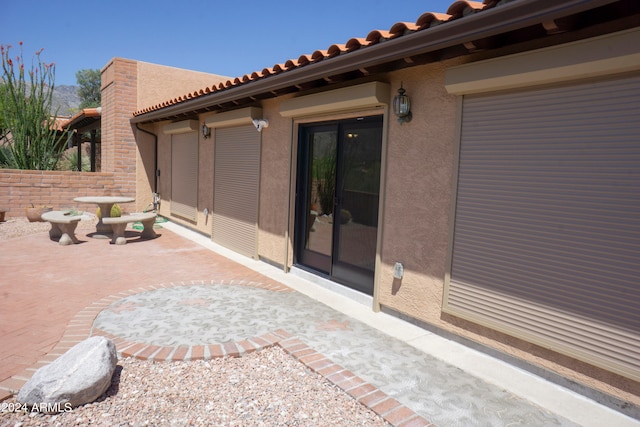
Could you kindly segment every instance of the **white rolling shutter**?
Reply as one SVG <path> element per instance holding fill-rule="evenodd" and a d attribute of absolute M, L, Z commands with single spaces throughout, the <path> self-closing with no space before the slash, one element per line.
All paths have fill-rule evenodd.
<path fill-rule="evenodd" d="M 452 262 L 444 307 L 445 311 L 555 350 L 640 381 L 640 77 L 636 75 L 602 81 L 502 93 L 468 96 L 464 97 Z"/>
<path fill-rule="evenodd" d="M 212 227 L 212 240 L 239 253 L 257 259 L 258 208 L 260 167 L 260 133 L 252 125 L 237 127 L 215 129 L 214 203 Z"/>
<path fill-rule="evenodd" d="M 198 180 L 198 134 L 195 132 L 175 134 L 171 137 L 172 146 L 171 168 L 171 197 L 170 210 L 172 215 L 176 215 L 191 221 L 196 221 L 197 210 Z"/>

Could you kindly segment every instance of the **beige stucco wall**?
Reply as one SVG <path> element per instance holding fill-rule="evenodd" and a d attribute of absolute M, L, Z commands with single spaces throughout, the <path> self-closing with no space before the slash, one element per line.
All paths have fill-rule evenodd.
<path fill-rule="evenodd" d="M 380 250 L 380 269 L 376 272 L 378 281 L 377 297 L 381 305 L 415 319 L 512 355 L 604 392 L 640 405 L 638 383 L 540 347 L 448 315 L 441 313 L 452 217 L 451 209 L 457 137 L 457 113 L 458 97 L 445 90 L 445 70 L 462 62 L 456 61 L 415 67 L 382 77 L 390 84 L 392 98 L 401 83 L 412 100 L 413 121 L 401 125 L 391 116 L 387 122 L 384 150 L 386 158 L 381 196 L 383 200 L 379 226 L 382 239 Z M 258 253 L 262 260 L 287 267 L 292 264 L 293 196 L 295 173 L 296 119 L 282 117 L 278 112 L 282 98 L 262 102 L 263 117 L 269 120 L 269 126 L 262 133 Z M 215 141 L 211 138 L 205 140 L 199 135 L 199 178 L 198 221 L 194 225 L 175 217 L 177 221 L 210 235 L 211 215 L 206 219 L 202 213 L 203 208 L 213 209 L 213 175 Z M 162 201 L 159 214 L 169 216 L 171 161 L 171 137 L 161 132 L 161 123 L 152 127 L 158 136 L 159 190 Z M 342 112 L 328 116 L 305 118 L 301 121 L 316 121 L 354 116 L 355 112 Z M 400 261 L 404 266 L 404 276 L 401 280 L 393 279 L 393 264 Z M 202 122 L 208 115 L 201 115 L 198 121 Z"/>
<path fill-rule="evenodd" d="M 281 117 L 278 111 L 282 98 L 263 102 L 263 117 L 269 120 L 269 127 L 262 130 L 259 215 L 258 253 L 261 259 L 282 266 L 286 266 L 287 241 L 287 232 L 289 225 L 289 217 L 288 213 L 290 209 L 289 198 L 292 145 L 292 121 Z"/>
<path fill-rule="evenodd" d="M 382 305 L 412 318 L 501 351 L 606 393 L 640 405 L 640 383 L 519 339 L 441 312 L 452 222 L 451 210 L 456 147 L 458 143 L 457 124 L 460 119 L 457 114 L 458 97 L 447 93 L 443 85 L 446 68 L 456 65 L 455 60 L 444 64 L 421 67 L 394 74 L 390 80 L 392 87 L 399 87 L 400 79 L 411 98 L 413 117 L 412 122 L 401 125 L 392 119 L 389 124 L 383 216 L 381 220 L 382 244 L 378 299 Z M 404 266 L 404 276 L 402 280 L 393 279 L 393 264 L 400 261 Z"/>
<path fill-rule="evenodd" d="M 198 130 L 198 184 L 197 217 L 195 222 L 176 216 L 171 216 L 171 172 L 171 149 L 172 135 L 163 132 L 163 127 L 171 121 L 164 121 L 145 128 L 156 134 L 158 138 L 158 168 L 160 172 L 158 179 L 158 190 L 160 202 L 159 214 L 169 218 L 176 222 L 198 231 L 206 235 L 211 235 L 212 215 L 213 210 L 214 162 L 215 133 L 212 130 L 210 138 L 204 138 L 202 133 Z M 203 115 L 198 119 L 201 125 L 208 115 Z M 203 213 L 206 207 L 208 214 Z"/>
<path fill-rule="evenodd" d="M 103 145 L 104 170 L 129 169 L 128 165 L 120 166 L 118 162 L 124 155 L 119 147 L 130 141 L 131 148 L 135 139 L 135 210 L 139 211 L 149 208 L 153 201 L 155 165 L 155 144 L 154 137 L 143 132 L 121 119 L 129 116 L 135 111 L 199 89 L 226 81 L 229 77 L 121 58 L 114 58 L 102 69 L 103 113 Z M 162 181 L 164 188 L 157 189 L 161 196 L 169 197 L 170 160 L 164 159 L 165 165 L 168 160 L 168 167 L 157 166 L 165 174 L 158 178 L 158 186 Z M 161 126 L 155 125 L 147 125 L 141 127 L 154 134 L 167 145 L 167 139 L 162 137 Z M 208 172 L 209 165 L 205 160 L 202 164 L 204 175 Z M 169 206 L 166 202 L 160 212 L 168 214 Z M 210 200 L 202 199 L 198 201 L 204 205 L 210 204 Z M 205 187 L 200 195 L 212 194 Z M 205 141 L 200 148 L 206 152 L 207 146 Z M 198 225 L 209 222 L 198 219 Z M 206 157 L 203 151 L 199 158 Z M 123 185 L 128 181 L 122 177 Z M 123 89 L 124 86 L 136 89 Z M 204 179 L 200 182 L 213 182 Z M 170 136 L 168 146 L 170 152 Z M 200 209 L 199 217 L 203 216 Z M 116 117 L 111 121 L 110 116 Z M 119 171 L 120 176 L 125 172 Z"/>
<path fill-rule="evenodd" d="M 424 321 L 435 322 L 439 320 L 447 252 L 454 150 L 456 134 L 456 99 L 444 90 L 444 65 L 434 65 L 409 70 L 392 76 L 391 87 L 398 88 L 402 84 L 410 97 L 413 117 L 411 123 L 399 124 L 395 118 L 389 119 L 389 132 L 387 148 L 386 183 L 384 190 L 384 207 L 381 225 L 382 239 L 379 303 Z M 393 267 L 396 261 L 404 265 L 404 277 L 400 280 L 393 280 Z"/>
<path fill-rule="evenodd" d="M 150 63 L 137 61 L 138 79 L 138 109 L 153 106 L 173 98 L 181 96 L 198 90 L 208 86 L 212 86 L 228 80 L 230 77 L 166 66 Z"/>
<path fill-rule="evenodd" d="M 155 138 L 151 135 L 136 129 L 134 131 L 136 135 L 137 152 L 136 157 L 136 211 L 151 210 L 153 207 L 153 192 L 157 190 L 154 188 L 155 160 Z M 141 126 L 139 127 L 148 131 L 154 133 L 151 126 Z"/>
<path fill-rule="evenodd" d="M 210 235 L 211 231 L 213 211 L 214 159 L 215 134 L 212 130 L 210 138 L 204 138 L 202 132 L 198 132 L 199 138 L 198 165 L 198 208 L 196 228 L 202 233 Z M 203 211 L 207 209 L 207 216 Z"/>
<path fill-rule="evenodd" d="M 157 177 L 157 191 L 159 195 L 160 203 L 158 213 L 163 216 L 170 218 L 176 222 L 197 230 L 205 234 L 211 234 L 211 215 L 213 204 L 213 138 L 205 139 L 198 131 L 198 181 L 197 222 L 192 222 L 179 217 L 171 217 L 171 147 L 172 135 L 163 132 L 164 125 L 171 124 L 170 120 L 157 123 L 142 125 L 140 127 L 157 136 L 157 168 L 161 174 Z M 146 203 L 143 207 L 148 207 L 153 201 L 152 195 L 154 183 L 155 147 L 155 140 L 153 136 L 138 130 L 138 151 L 140 155 L 137 160 L 138 167 L 137 198 Z M 209 212 L 208 216 L 204 215 L 203 211 L 206 207 Z"/>

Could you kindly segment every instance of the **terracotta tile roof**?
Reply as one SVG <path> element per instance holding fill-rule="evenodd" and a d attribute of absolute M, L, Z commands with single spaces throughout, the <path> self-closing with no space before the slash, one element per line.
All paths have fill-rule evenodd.
<path fill-rule="evenodd" d="M 76 129 L 84 127 L 94 123 L 100 119 L 101 115 L 101 107 L 95 108 L 89 108 L 83 109 L 70 118 L 66 118 L 61 121 L 60 125 L 61 129 Z"/>
<path fill-rule="evenodd" d="M 100 119 L 101 113 L 101 107 L 91 108 L 84 109 L 72 116 L 55 116 L 54 126 L 57 131 L 62 131 L 72 129 L 76 129 L 92 123 L 95 121 Z"/>
<path fill-rule="evenodd" d="M 424 30 L 448 22 L 494 7 L 499 2 L 496 0 L 484 0 L 484 2 L 470 1 L 457 1 L 451 4 L 446 13 L 436 13 L 428 12 L 421 15 L 415 23 L 407 22 L 397 22 L 388 30 L 373 30 L 364 38 L 352 38 L 344 44 L 333 44 L 325 50 L 317 50 L 310 54 L 302 55 L 296 59 L 290 59 L 283 63 L 238 77 L 219 84 L 210 86 L 170 99 L 158 104 L 136 111 L 133 115 L 138 116 L 193 99 L 265 78 L 312 64 L 372 46 L 388 40 L 404 36 L 415 32 Z"/>

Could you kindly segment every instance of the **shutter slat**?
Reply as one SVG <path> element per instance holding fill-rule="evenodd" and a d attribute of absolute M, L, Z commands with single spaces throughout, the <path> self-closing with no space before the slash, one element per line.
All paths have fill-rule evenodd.
<path fill-rule="evenodd" d="M 616 372 L 636 380 L 640 379 L 640 130 L 640 78 L 635 76 L 613 80 L 507 93 L 469 96 L 464 98 L 452 263 L 445 309 L 452 313 Z"/>
<path fill-rule="evenodd" d="M 215 140 L 214 199 L 212 230 L 212 239 L 216 242 L 239 253 L 255 258 L 257 257 L 257 236 L 260 160 L 260 135 L 253 126 L 236 127 L 216 129 Z"/>
<path fill-rule="evenodd" d="M 198 136 L 196 132 L 190 132 L 188 133 L 172 135 L 171 180 L 171 197 L 170 210 L 172 215 L 176 215 L 195 222 L 197 218 L 197 200 L 198 188 L 197 184 L 198 166 Z"/>

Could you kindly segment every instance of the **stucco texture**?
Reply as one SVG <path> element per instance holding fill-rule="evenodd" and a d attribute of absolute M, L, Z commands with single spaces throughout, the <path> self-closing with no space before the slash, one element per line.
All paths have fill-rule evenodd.
<path fill-rule="evenodd" d="M 138 90 L 137 107 L 140 109 L 158 104 L 172 98 L 177 97 L 204 87 L 215 85 L 230 78 L 224 76 L 177 68 L 145 62 L 137 61 L 138 85 Z"/>
<path fill-rule="evenodd" d="M 277 264 L 285 266 L 286 262 L 286 231 L 288 227 L 289 198 L 292 139 L 292 121 L 281 117 L 278 113 L 279 101 L 275 100 L 263 101 L 264 118 L 269 119 L 269 127 L 262 130 L 261 154 L 258 251 L 260 257 Z"/>
<path fill-rule="evenodd" d="M 444 67 L 438 65 L 418 68 L 392 76 L 391 87 L 399 89 L 401 82 L 411 100 L 412 122 L 401 124 L 394 117 L 390 117 L 384 195 L 384 206 L 382 224 L 382 244 L 379 300 L 381 304 L 400 311 L 418 319 L 432 323 L 438 323 L 440 317 L 450 221 L 450 213 L 453 167 L 454 163 L 456 98 L 444 90 Z M 397 261 L 404 265 L 404 278 L 393 279 L 393 266 Z"/>

